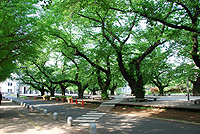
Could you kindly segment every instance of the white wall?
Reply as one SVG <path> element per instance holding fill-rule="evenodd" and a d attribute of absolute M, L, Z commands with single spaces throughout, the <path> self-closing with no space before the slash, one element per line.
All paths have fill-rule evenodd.
<path fill-rule="evenodd" d="M 14 80 L 13 81 L 10 79 L 6 79 L 6 81 L 1 82 L 0 85 L 0 91 L 3 93 L 17 94 L 19 86 L 18 81 Z M 29 94 L 30 92 L 31 91 L 27 91 L 29 87 L 29 86 L 21 84 L 20 85 L 20 94 Z M 31 92 L 34 93 L 36 92 Z"/>
<path fill-rule="evenodd" d="M 1 88 L 1 92 L 4 93 L 15 93 L 17 90 L 16 91 L 17 87 L 16 89 L 17 83 L 16 82 L 9 79 L 6 79 L 6 81 L 1 82 L 1 86 L 0 84 Z"/>

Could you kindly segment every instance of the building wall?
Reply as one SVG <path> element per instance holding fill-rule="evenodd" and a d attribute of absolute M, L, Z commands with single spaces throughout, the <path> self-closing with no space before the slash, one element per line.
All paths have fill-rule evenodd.
<path fill-rule="evenodd" d="M 6 79 L 6 81 L 2 82 L 1 82 L 0 86 L 0 90 L 2 93 L 9 94 L 7 93 L 13 94 L 17 94 L 19 86 L 18 82 L 14 80 L 13 81 L 10 79 Z M 26 94 L 35 93 L 33 92 L 27 91 L 29 87 L 30 86 L 20 84 L 20 94 Z"/>
<path fill-rule="evenodd" d="M 1 82 L 1 92 L 4 93 L 8 93 L 12 94 L 16 92 L 16 82 L 9 79 L 6 79 L 6 81 Z"/>

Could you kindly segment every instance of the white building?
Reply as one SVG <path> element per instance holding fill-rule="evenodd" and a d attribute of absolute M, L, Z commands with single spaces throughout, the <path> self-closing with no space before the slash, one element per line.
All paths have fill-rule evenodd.
<path fill-rule="evenodd" d="M 17 94 L 19 86 L 19 85 L 18 81 L 12 80 L 10 79 L 6 79 L 6 81 L 0 82 L 0 91 L 4 94 Z M 26 94 L 30 92 L 27 92 L 28 88 L 28 87 L 29 86 L 25 85 L 20 84 L 20 94 Z"/>
<path fill-rule="evenodd" d="M 128 86 L 122 88 L 122 93 L 123 93 L 127 95 L 131 95 L 131 88 Z"/>

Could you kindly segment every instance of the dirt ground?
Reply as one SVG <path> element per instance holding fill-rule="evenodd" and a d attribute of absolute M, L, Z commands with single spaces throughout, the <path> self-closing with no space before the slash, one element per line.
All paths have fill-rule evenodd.
<path fill-rule="evenodd" d="M 109 110 L 112 112 L 128 114 L 133 114 L 138 116 L 155 117 L 167 119 L 172 119 L 176 120 L 187 121 L 196 123 L 200 123 L 200 110 L 199 112 L 189 111 L 181 111 L 169 109 L 168 110 L 166 109 L 144 109 L 144 107 L 139 109 L 139 108 L 123 106 L 117 106 Z M 93 109 L 94 109 L 98 107 L 100 105 L 96 104 L 88 103 L 89 104 L 80 105 L 82 104 L 74 105 L 74 107 L 86 108 Z"/>
<path fill-rule="evenodd" d="M 187 121 L 191 122 L 200 123 L 200 112 L 188 111 L 181 111 L 169 109 L 140 109 L 132 107 L 118 106 L 111 109 L 112 112 L 123 113 L 130 114 L 134 114 L 139 116 L 154 117 L 162 118 L 167 119 L 172 119 L 176 120 Z"/>

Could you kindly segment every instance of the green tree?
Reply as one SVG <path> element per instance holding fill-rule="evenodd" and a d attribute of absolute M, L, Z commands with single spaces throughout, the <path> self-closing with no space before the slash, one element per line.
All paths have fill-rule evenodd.
<path fill-rule="evenodd" d="M 60 7 L 66 7 L 71 9 L 67 11 L 61 9 L 59 13 L 64 13 L 69 15 L 70 22 L 77 26 L 81 31 L 84 27 L 86 31 L 91 31 L 87 34 L 85 31 L 85 33 L 91 40 L 91 38 L 97 42 L 103 42 L 103 40 L 106 40 L 110 50 L 114 50 L 114 54 L 117 58 L 118 65 L 123 76 L 128 83 L 132 90 L 132 93 L 136 95 L 139 99 L 144 97 L 143 82 L 143 77 L 140 69 L 140 65 L 143 59 L 154 50 L 157 46 L 166 42 L 163 38 L 164 24 L 162 27 L 158 24 L 150 24 L 154 29 L 154 31 L 149 31 L 154 35 L 154 39 L 146 38 L 137 43 L 133 40 L 134 36 L 139 36 L 139 23 L 142 18 L 133 12 L 127 11 L 132 7 L 124 1 L 116 2 L 118 1 L 107 2 L 109 1 L 92 1 L 86 2 L 79 0 L 81 1 L 72 1 L 60 4 Z M 137 49 L 140 43 L 141 46 L 147 45 L 139 50 Z M 132 43 L 128 42 L 132 39 Z M 146 40 L 150 40 L 149 42 Z M 145 31 L 142 32 L 145 33 Z"/>
<path fill-rule="evenodd" d="M 48 91 L 46 87 L 45 89 L 44 79 L 41 79 L 41 74 L 40 76 L 39 74 L 40 78 L 37 78 L 36 74 L 37 76 L 38 74 L 35 73 L 37 72 L 30 72 L 30 74 L 27 70 L 25 75 L 24 73 L 24 77 L 22 77 L 22 79 L 23 83 L 29 85 L 35 89 L 33 90 L 37 90 L 40 91 L 42 97 L 45 93 L 45 92 L 49 92 L 49 89 Z"/>
<path fill-rule="evenodd" d="M 164 88 L 168 87 L 170 82 L 171 81 L 177 78 L 176 76 L 178 72 L 174 69 L 172 68 L 176 68 L 174 67 L 176 66 L 171 63 L 167 63 L 169 62 L 168 60 L 170 57 L 170 52 L 172 56 L 172 52 L 170 50 L 166 50 L 163 52 L 162 52 L 164 48 L 161 47 L 161 48 L 158 47 L 157 49 L 148 56 L 149 57 L 145 59 L 143 67 L 144 72 L 142 72 L 146 74 L 145 80 L 149 82 L 148 83 L 152 84 L 158 87 L 159 88 L 159 92 L 160 94 L 164 94 Z"/>
<path fill-rule="evenodd" d="M 107 91 L 109 90 L 111 78 L 111 67 L 110 63 L 111 59 L 110 56 L 114 52 L 108 48 L 106 48 L 106 42 L 102 41 L 99 41 L 94 43 L 93 39 L 90 39 L 90 35 L 92 38 L 96 38 L 93 34 L 88 31 L 83 29 L 81 29 L 80 33 L 78 29 L 75 33 L 73 30 L 75 31 L 77 26 L 69 26 L 65 24 L 60 24 L 59 20 L 57 26 L 58 27 L 54 26 L 51 28 L 49 28 L 49 31 L 53 31 L 54 32 L 49 32 L 51 36 L 52 35 L 56 37 L 63 42 L 59 41 L 60 49 L 62 49 L 62 52 L 67 52 L 65 51 L 71 52 L 63 55 L 69 55 L 73 56 L 71 55 L 77 56 L 77 60 L 81 58 L 86 60 L 90 65 L 91 66 L 97 69 L 91 70 L 97 77 L 97 81 L 99 86 L 102 93 L 107 99 L 108 95 Z M 63 48 L 60 44 L 64 44 Z M 84 33 L 89 33 L 89 37 L 87 34 Z M 59 30 L 59 27 L 63 28 Z M 92 43 L 93 45 L 90 44 Z M 103 49 L 104 51 L 101 50 Z"/>
<path fill-rule="evenodd" d="M 161 0 L 157 1 L 149 0 L 151 1 L 142 0 L 138 2 L 135 1 L 131 3 L 133 8 L 132 7 L 131 12 L 134 12 L 139 14 L 149 20 L 150 22 L 155 21 L 159 22 L 175 30 L 177 30 L 176 31 L 172 33 L 172 37 L 177 43 L 181 43 L 181 45 L 178 50 L 182 52 L 182 50 L 186 50 L 193 60 L 195 64 L 199 69 L 200 66 L 199 49 L 199 45 L 200 23 L 200 1 L 196 0 L 192 1 L 188 0 L 189 1 L 181 0 L 177 1 L 173 0 Z M 200 78 L 197 77 L 196 82 L 193 82 L 194 86 L 194 91 L 196 91 L 200 92 L 200 81 L 199 83 Z M 169 13 L 169 16 L 166 20 L 165 15 Z M 177 37 L 175 33 L 180 33 Z"/>
<path fill-rule="evenodd" d="M 40 39 L 37 35 L 38 32 L 36 23 L 37 21 L 36 10 L 38 10 L 35 5 L 39 1 L 35 0 L 2 0 L 4 1 L 0 1 L 0 10 L 1 8 L 0 17 L 0 54 L 1 52 L 0 59 L 0 69 L 1 81 L 6 79 L 6 77 L 9 77 L 11 72 L 13 72 L 16 67 L 16 60 L 18 61 L 34 55 L 35 53 L 35 42 Z M 28 51 L 29 53 L 26 52 Z"/>

